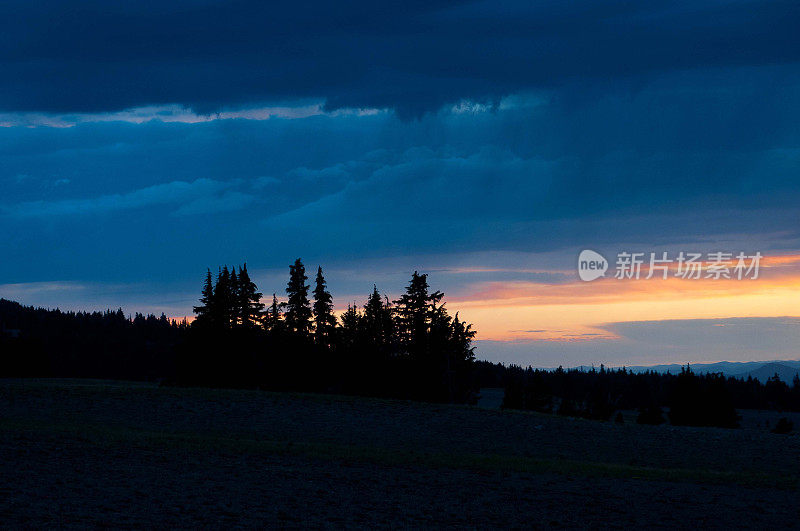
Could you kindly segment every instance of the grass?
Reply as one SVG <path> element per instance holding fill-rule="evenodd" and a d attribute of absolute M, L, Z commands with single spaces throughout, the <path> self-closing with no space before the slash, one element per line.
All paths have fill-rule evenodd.
<path fill-rule="evenodd" d="M 18 440 L 48 438 L 101 448 L 135 447 L 167 453 L 171 451 L 214 452 L 236 455 L 247 453 L 373 464 L 379 466 L 462 469 L 474 471 L 532 474 L 554 474 L 585 477 L 597 477 L 711 484 L 732 484 L 751 487 L 765 487 L 796 490 L 800 484 L 800 478 L 793 474 L 775 474 L 746 471 L 724 471 L 705 469 L 663 468 L 584 460 L 541 458 L 493 453 L 481 454 L 466 452 L 433 452 L 410 449 L 300 441 L 264 439 L 234 434 L 157 431 L 89 423 L 57 423 L 28 420 L 7 420 L 0 420 L 0 437 Z M 316 395 L 309 398 L 318 399 L 325 395 Z"/>

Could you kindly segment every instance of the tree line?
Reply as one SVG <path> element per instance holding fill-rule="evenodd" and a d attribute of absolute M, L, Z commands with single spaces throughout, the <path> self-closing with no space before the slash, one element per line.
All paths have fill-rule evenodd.
<path fill-rule="evenodd" d="M 312 291 L 302 259 L 297 259 L 290 267 L 284 300 L 279 301 L 275 292 L 269 305 L 262 302 L 263 295 L 251 278 L 246 265 L 219 268 L 215 277 L 207 270 L 198 305 L 194 309 L 196 316 L 178 357 L 175 383 L 181 385 L 210 385 L 350 393 L 466 403 L 475 401 L 478 389 L 474 371 L 474 330 L 457 315 L 451 316 L 445 306 L 443 292 L 431 290 L 426 275 L 414 272 L 404 293 L 392 302 L 374 286 L 362 308 L 352 304 L 338 317 L 321 267 L 317 268 Z"/>
<path fill-rule="evenodd" d="M 603 366 L 590 370 L 566 369 L 545 370 L 479 362 L 477 368 L 484 385 L 504 386 L 503 408 L 528 410 L 609 421 L 620 410 L 638 410 L 637 423 L 658 424 L 668 422 L 674 425 L 699 426 L 736 427 L 740 424 L 736 409 L 766 409 L 782 411 L 800 411 L 800 379 L 796 375 L 791 385 L 781 381 L 777 374 L 763 383 L 749 376 L 745 379 L 725 376 L 720 373 L 697 374 L 687 365 L 678 374 L 660 373 L 654 371 L 634 372 L 624 368 L 608 369 Z"/>
<path fill-rule="evenodd" d="M 70 312 L 25 306 L 13 301 L 0 299 L 0 377 L 56 377 L 143 380 L 161 380 L 174 373 L 174 353 L 188 330 L 188 323 L 169 319 L 162 313 L 159 317 L 137 313 L 127 317 L 121 309 L 98 312 Z"/>

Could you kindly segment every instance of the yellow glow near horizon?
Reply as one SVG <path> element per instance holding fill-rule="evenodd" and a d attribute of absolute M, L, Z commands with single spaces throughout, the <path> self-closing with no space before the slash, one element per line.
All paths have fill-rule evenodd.
<path fill-rule="evenodd" d="M 558 341 L 576 341 L 594 339 L 614 339 L 615 335 L 600 327 L 606 324 L 621 322 L 690 319 L 719 319 L 723 318 L 800 316 L 800 271 L 790 266 L 798 263 L 800 257 L 793 255 L 766 259 L 761 278 L 754 280 L 710 280 L 660 279 L 618 280 L 609 278 L 587 283 L 579 281 L 563 284 L 549 284 L 518 282 L 504 283 L 487 283 L 476 285 L 472 295 L 449 302 L 448 307 L 461 313 L 478 331 L 478 339 L 507 341 L 520 339 Z"/>

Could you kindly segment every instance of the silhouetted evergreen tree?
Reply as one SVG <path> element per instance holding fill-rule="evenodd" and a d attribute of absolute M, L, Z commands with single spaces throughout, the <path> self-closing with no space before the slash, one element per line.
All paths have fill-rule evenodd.
<path fill-rule="evenodd" d="M 671 424 L 676 425 L 699 426 L 738 427 L 738 416 L 731 400 L 726 384 L 725 378 L 720 374 L 706 374 L 702 379 L 694 374 L 688 365 L 681 372 L 674 380 L 672 384 L 669 417 Z"/>
<path fill-rule="evenodd" d="M 219 270 L 214 291 L 214 306 L 213 304 L 214 313 L 213 322 L 223 327 L 227 328 L 231 326 L 234 304 L 234 300 L 230 273 L 227 266 L 225 266 Z"/>
<path fill-rule="evenodd" d="M 348 304 L 348 309 L 341 315 L 341 324 L 339 332 L 340 342 L 344 350 L 352 352 L 358 342 L 361 316 L 355 304 L 352 305 Z"/>
<path fill-rule="evenodd" d="M 290 267 L 290 278 L 286 290 L 288 300 L 286 305 L 285 322 L 288 329 L 302 337 L 308 337 L 311 326 L 311 320 L 312 314 L 310 302 L 308 298 L 309 286 L 306 284 L 307 278 L 302 260 L 298 258 Z"/>
<path fill-rule="evenodd" d="M 450 317 L 441 301 L 444 294 L 438 291 L 430 293 L 426 275 L 415 271 L 405 293 L 395 302 L 395 318 L 400 352 L 410 358 L 415 376 L 414 384 L 420 391 L 420 396 L 433 401 L 472 401 L 477 397 L 473 369 L 474 356 L 471 341 L 475 334 L 470 326 Z"/>
<path fill-rule="evenodd" d="M 278 302 L 275 292 L 273 294 L 272 303 L 268 309 L 265 324 L 265 328 L 270 331 L 275 332 L 279 331 L 282 327 L 283 323 L 282 312 L 282 304 Z"/>
<path fill-rule="evenodd" d="M 225 308 L 227 316 L 228 325 L 232 327 L 240 324 L 239 295 L 239 284 L 238 277 L 236 273 L 236 267 L 231 267 L 227 287 L 226 300 L 226 304 Z"/>
<path fill-rule="evenodd" d="M 332 296 L 327 290 L 321 266 L 319 266 L 315 281 L 314 298 L 313 308 L 315 341 L 319 346 L 329 347 L 332 341 L 336 324 L 336 318 L 333 312 L 333 307 Z"/>
<path fill-rule="evenodd" d="M 193 307 L 193 312 L 197 315 L 196 320 L 199 324 L 212 324 L 214 316 L 214 285 L 212 279 L 212 273 L 208 269 L 201 297 L 199 301 L 201 305 Z"/>
<path fill-rule="evenodd" d="M 672 386 L 669 416 L 670 422 L 674 425 L 700 425 L 698 408 L 701 407 L 702 395 L 698 378 L 694 374 L 689 366 L 681 369 L 681 373 L 676 378 Z"/>
<path fill-rule="evenodd" d="M 768 407 L 771 409 L 783 410 L 789 408 L 790 398 L 790 389 L 786 383 L 782 381 L 777 373 L 770 377 L 765 384 L 765 397 L 768 403 Z"/>
<path fill-rule="evenodd" d="M 255 327 L 260 325 L 262 321 L 264 305 L 261 301 L 262 294 L 258 290 L 256 284 L 250 279 L 246 263 L 239 270 L 237 296 L 237 305 L 238 320 L 243 326 L 250 327 Z"/>
<path fill-rule="evenodd" d="M 402 347 L 413 357 L 426 354 L 429 327 L 435 310 L 435 305 L 439 303 L 443 297 L 442 293 L 438 291 L 430 294 L 426 274 L 420 274 L 415 271 L 405 293 L 399 299 L 394 302 L 398 336 Z"/>
<path fill-rule="evenodd" d="M 365 339 L 369 346 L 377 352 L 385 355 L 390 353 L 393 349 L 393 345 L 395 334 L 395 329 L 391 305 L 387 298 L 382 298 L 376 286 L 374 284 L 373 291 L 366 302 L 360 328 Z"/>
<path fill-rule="evenodd" d="M 457 313 L 452 319 L 447 313 L 443 305 L 436 308 L 432 322 L 431 333 L 433 337 L 432 344 L 443 360 L 444 384 L 447 393 L 444 398 L 449 402 L 466 402 L 473 403 L 477 396 L 477 389 L 474 370 L 474 349 L 472 341 L 476 334 L 471 325 L 460 320 Z"/>
<path fill-rule="evenodd" d="M 504 398 L 501 407 L 505 409 L 515 409 L 530 410 L 549 414 L 552 410 L 553 402 L 552 390 L 546 380 L 546 372 L 532 369 L 533 368 L 523 369 L 515 364 L 508 368 L 505 378 L 506 382 Z"/>
<path fill-rule="evenodd" d="M 584 409 L 581 414 L 584 418 L 608 421 L 616 408 L 613 401 L 609 390 L 602 379 L 598 379 L 590 389 L 585 405 Z"/>

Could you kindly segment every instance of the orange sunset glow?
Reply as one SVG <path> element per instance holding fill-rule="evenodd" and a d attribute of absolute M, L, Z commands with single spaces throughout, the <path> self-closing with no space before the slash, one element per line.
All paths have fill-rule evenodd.
<path fill-rule="evenodd" d="M 574 281 L 558 284 L 517 281 L 513 282 L 489 282 L 473 284 L 468 295 L 450 299 L 449 305 L 476 324 L 480 339 L 502 341 L 522 339 L 548 341 L 581 341 L 618 338 L 601 327 L 609 323 L 687 319 L 716 319 L 727 318 L 800 316 L 800 255 L 775 255 L 762 258 L 758 279 L 683 279 L 674 277 L 645 279 L 645 267 L 641 279 L 615 279 L 612 272 L 605 278 L 592 282 Z"/>

